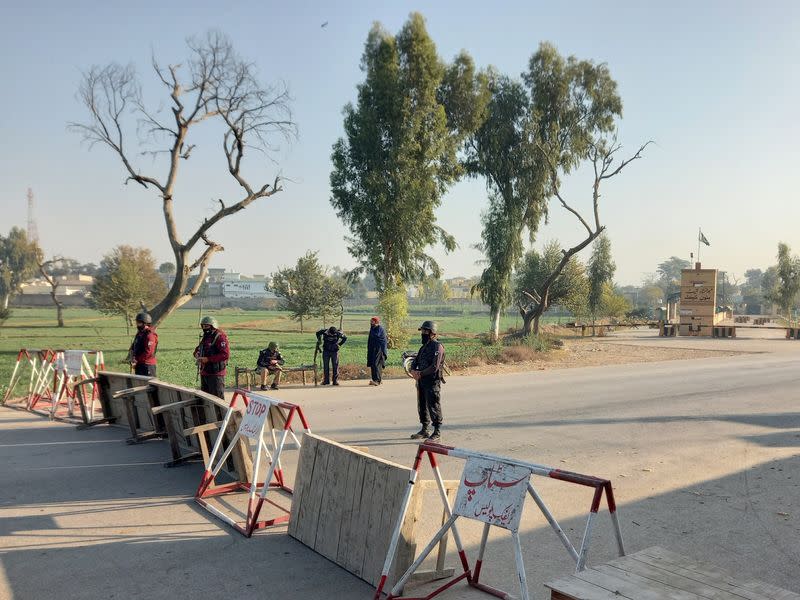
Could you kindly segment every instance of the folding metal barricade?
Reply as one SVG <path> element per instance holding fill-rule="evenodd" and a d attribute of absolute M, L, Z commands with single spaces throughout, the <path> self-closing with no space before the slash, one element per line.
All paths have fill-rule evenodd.
<path fill-rule="evenodd" d="M 47 369 L 49 371 L 52 367 L 52 391 L 46 394 L 41 392 L 29 400 L 28 409 L 39 414 L 46 414 L 52 419 L 80 417 L 84 422 L 91 421 L 94 415 L 98 394 L 97 384 L 93 381 L 91 395 L 76 392 L 78 383 L 95 378 L 99 370 L 104 369 L 104 359 L 103 352 L 98 350 L 59 350 L 52 353 Z M 66 414 L 60 415 L 56 413 L 61 407 L 66 408 Z M 88 357 L 94 356 L 94 365 L 90 364 Z M 74 412 L 80 402 L 79 415 Z"/>
<path fill-rule="evenodd" d="M 269 489 L 279 489 L 291 494 L 293 490 L 285 484 L 281 462 L 281 454 L 290 435 L 299 449 L 300 443 L 292 428 L 292 423 L 296 415 L 300 419 L 304 431 L 311 431 L 301 408 L 297 405 L 240 389 L 236 389 L 219 431 L 195 497 L 197 503 L 247 537 L 251 537 L 254 530 L 289 521 L 290 510 L 266 498 Z M 241 436 L 257 442 L 252 481 L 215 485 L 215 479 L 233 450 Z M 207 502 L 206 498 L 237 491 L 249 491 L 246 520 L 239 523 Z M 225 432 L 233 414 L 239 410 L 235 407 L 238 399 L 242 399 L 245 409 L 238 430 L 219 457 Z M 257 521 L 264 501 L 287 514 L 269 520 Z M 263 482 L 257 482 L 263 456 L 270 464 Z M 269 432 L 271 446 L 266 437 Z M 280 430 L 279 440 L 275 431 Z"/>
<path fill-rule="evenodd" d="M 19 350 L 10 381 L 2 400 L 3 405 L 14 400 L 13 394 L 16 387 L 23 377 L 26 363 L 30 370 L 28 388 L 23 398 L 18 399 L 20 403 L 24 401 L 26 410 L 34 399 L 44 392 L 49 393 L 49 375 L 53 373 L 49 369 L 53 368 L 52 361 L 55 353 L 49 349 L 23 349 Z"/>
<path fill-rule="evenodd" d="M 499 598 L 508 598 L 510 594 L 479 582 L 490 526 L 496 526 L 510 531 L 514 545 L 516 564 L 522 600 L 529 600 L 519 530 L 521 515 L 526 496 L 530 495 L 576 564 L 576 572 L 582 571 L 585 567 L 594 518 L 598 511 L 604 491 L 614 530 L 619 554 L 624 557 L 625 553 L 611 482 L 607 480 L 526 462 L 424 441 L 419 446 L 401 508 L 401 513 L 395 527 L 374 600 L 380 600 L 397 548 L 401 529 L 424 454 L 428 456 L 448 519 L 390 591 L 387 599 L 427 600 L 439 594 L 463 579 L 471 586 Z M 530 481 L 532 474 L 594 488 L 594 493 L 580 549 L 576 550 Z M 444 535 L 451 529 L 463 572 L 421 598 L 399 595 L 410 578 Z M 436 454 L 466 459 L 454 505 L 449 505 L 436 458 Z M 459 516 L 485 523 L 474 569 L 470 568 L 462 542 L 455 524 Z"/>

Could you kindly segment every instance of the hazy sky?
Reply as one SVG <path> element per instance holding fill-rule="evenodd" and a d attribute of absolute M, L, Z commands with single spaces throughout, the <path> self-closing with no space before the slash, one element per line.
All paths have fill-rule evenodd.
<path fill-rule="evenodd" d="M 136 64 L 145 94 L 156 107 L 168 105 L 149 68 L 151 52 L 168 64 L 186 58 L 185 38 L 215 28 L 228 34 L 241 55 L 256 62 L 264 81 L 284 80 L 290 88 L 300 138 L 269 162 L 248 165 L 251 182 L 270 182 L 279 173 L 288 178 L 283 192 L 252 206 L 212 229 L 211 238 L 226 246 L 211 265 L 253 273 L 269 273 L 293 263 L 308 250 L 319 250 L 323 264 L 353 266 L 342 237 L 347 233 L 329 204 L 330 147 L 342 133 L 342 106 L 353 99 L 363 75 L 358 67 L 366 35 L 375 20 L 396 34 L 412 10 L 421 11 L 441 56 L 447 60 L 465 48 L 480 67 L 490 65 L 517 77 L 541 41 L 553 41 L 561 53 L 608 63 L 625 103 L 619 138 L 628 153 L 648 139 L 655 140 L 642 158 L 604 188 L 600 211 L 611 238 L 619 283 L 637 283 L 667 257 L 696 251 L 698 226 L 712 244 L 702 250 L 702 263 L 741 275 L 746 268 L 772 265 L 779 240 L 800 251 L 800 188 L 797 109 L 800 92 L 800 2 L 534 2 L 314 2 L 102 1 L 6 3 L 0 29 L 0 79 L 5 83 L 0 103 L 0 231 L 27 224 L 26 188 L 33 187 L 40 240 L 45 251 L 94 262 L 119 243 L 150 246 L 159 261 L 171 260 L 157 195 L 133 184 L 125 186 L 122 166 L 105 146 L 90 150 L 65 125 L 87 117 L 75 96 L 82 69 L 113 61 Z M 175 213 L 186 234 L 212 210 L 215 198 L 232 198 L 236 188 L 227 172 L 216 131 L 201 131 L 198 147 L 178 183 Z M 456 237 L 460 247 L 449 255 L 433 250 L 448 276 L 478 274 L 479 217 L 487 202 L 483 182 L 472 180 L 451 188 L 438 212 L 439 223 Z M 541 229 L 537 245 L 555 237 L 565 243 L 576 242 L 582 232 L 574 219 L 553 204 L 551 223 Z M 568 182 L 567 198 L 588 208 L 591 180 L 580 173 Z M 148 158 L 135 156 L 141 172 L 160 168 Z"/>

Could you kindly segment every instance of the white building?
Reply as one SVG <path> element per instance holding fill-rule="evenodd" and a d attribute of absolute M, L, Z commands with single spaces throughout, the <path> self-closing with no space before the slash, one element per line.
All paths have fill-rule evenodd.
<path fill-rule="evenodd" d="M 87 295 L 94 281 L 92 276 L 79 274 L 77 275 L 55 276 L 54 279 L 58 284 L 57 292 L 58 296 Z M 21 285 L 21 293 L 26 295 L 45 294 L 50 294 L 52 287 L 42 278 L 40 278 Z"/>
<path fill-rule="evenodd" d="M 273 299 L 277 297 L 274 293 L 266 290 L 265 287 L 266 282 L 265 279 L 255 279 L 241 280 L 225 281 L 222 285 L 222 295 L 226 298 L 248 298 Z"/>

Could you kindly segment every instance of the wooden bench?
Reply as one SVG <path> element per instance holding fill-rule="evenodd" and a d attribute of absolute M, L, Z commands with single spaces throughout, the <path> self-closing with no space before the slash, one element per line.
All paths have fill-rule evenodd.
<path fill-rule="evenodd" d="M 583 571 L 545 584 L 551 591 L 551 600 L 651 600 L 657 598 L 688 598 L 722 600 L 800 600 L 800 595 L 756 580 L 738 578 L 714 566 L 691 559 L 659 547 L 652 547 L 594 567 L 588 567 Z"/>
<path fill-rule="evenodd" d="M 257 387 L 259 384 L 259 374 L 257 369 L 236 366 L 235 369 L 235 387 L 245 389 L 250 391 L 252 387 Z M 306 384 L 306 371 L 313 371 L 314 385 L 318 385 L 317 364 L 302 364 L 297 366 L 282 366 L 281 368 L 283 373 L 300 372 L 302 376 L 302 381 L 304 387 Z M 245 385 L 240 384 L 242 377 Z"/>

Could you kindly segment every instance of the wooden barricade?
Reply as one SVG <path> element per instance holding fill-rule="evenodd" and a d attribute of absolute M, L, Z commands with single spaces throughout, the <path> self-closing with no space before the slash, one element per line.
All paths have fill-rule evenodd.
<path fill-rule="evenodd" d="M 693 560 L 679 554 L 655 546 L 586 570 L 545 584 L 551 591 L 550 600 L 641 600 L 689 598 L 697 599 L 740 600 L 745 598 L 763 600 L 800 600 L 800 595 L 769 584 L 728 573 L 712 565 Z"/>
<path fill-rule="evenodd" d="M 167 438 L 172 459 L 165 463 L 166 467 L 176 466 L 195 459 L 206 459 L 219 434 L 220 422 L 228 407 L 225 401 L 200 390 L 172 384 L 150 377 L 121 373 L 102 371 L 98 373 L 99 399 L 104 418 L 87 422 L 78 428 L 84 428 L 102 423 L 121 425 L 130 429 L 131 435 L 127 442 L 134 444 L 153 439 Z M 252 462 L 246 447 L 238 443 L 223 467 L 223 471 L 237 481 L 249 481 L 252 477 Z M 225 432 L 225 441 L 232 439 L 239 425 L 239 415 L 232 418 Z"/>
<path fill-rule="evenodd" d="M 374 586 L 379 583 L 394 524 L 400 516 L 404 492 L 407 488 L 411 470 L 407 467 L 372 456 L 363 451 L 307 432 L 304 436 L 297 469 L 288 534 L 330 560 Z M 423 491 L 436 487 L 434 481 L 420 481 L 415 488 L 401 529 L 399 547 L 390 577 L 393 581 L 409 567 L 416 553 L 414 530 L 421 513 Z M 444 563 L 447 541 L 446 536 L 439 545 L 435 571 L 417 572 L 415 580 L 429 581 L 452 576 L 454 569 L 445 569 Z M 443 486 L 452 502 L 458 481 L 446 481 Z"/>
<path fill-rule="evenodd" d="M 156 418 L 161 418 L 172 455 L 172 460 L 164 464 L 165 467 L 177 466 L 191 460 L 208 460 L 209 448 L 213 446 L 219 433 L 222 420 L 229 406 L 224 400 L 200 390 L 172 384 L 155 379 L 149 383 L 156 389 L 158 405 L 151 409 Z M 252 474 L 252 463 L 244 440 L 239 440 L 237 449 L 232 454 L 224 469 L 227 474 L 240 481 L 250 481 Z M 225 440 L 231 440 L 235 434 L 240 422 L 240 415 L 234 415 L 225 430 Z"/>
<path fill-rule="evenodd" d="M 100 371 L 97 375 L 100 402 L 103 412 L 103 419 L 79 426 L 83 428 L 102 423 L 106 423 L 127 426 L 131 433 L 128 443 L 138 443 L 150 439 L 167 437 L 162 418 L 154 418 L 151 407 L 158 406 L 158 398 L 155 389 L 150 383 L 154 378 L 138 375 L 104 371 Z"/>

